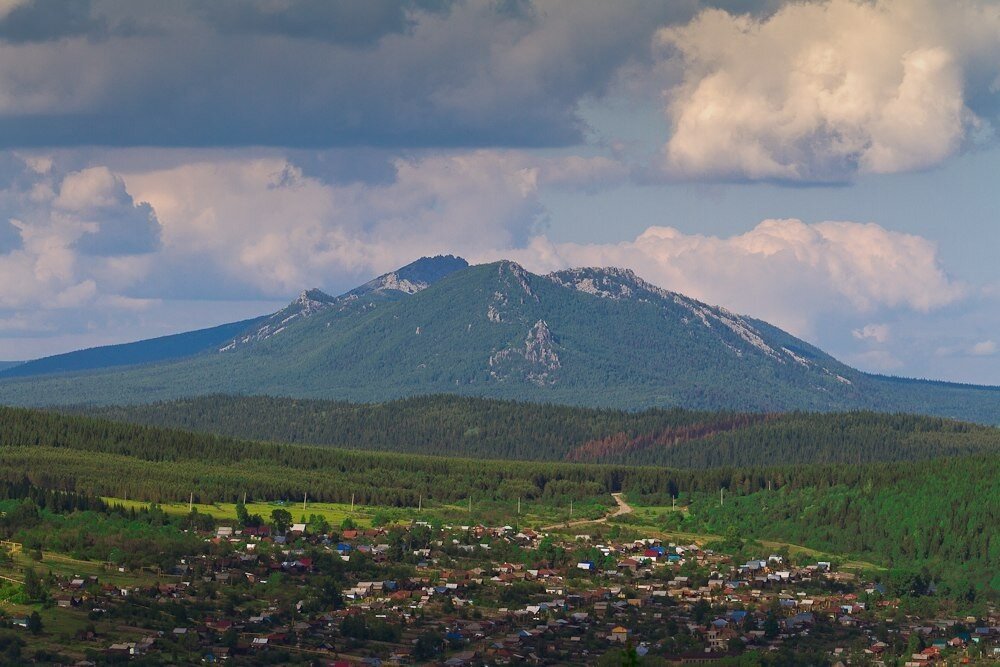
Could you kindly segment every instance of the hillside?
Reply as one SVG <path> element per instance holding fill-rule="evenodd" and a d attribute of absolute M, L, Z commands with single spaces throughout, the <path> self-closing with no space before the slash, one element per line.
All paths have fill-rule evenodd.
<path fill-rule="evenodd" d="M 222 325 L 216 327 L 124 344 L 91 348 L 15 364 L 0 364 L 0 378 L 13 378 L 84 371 L 161 362 L 192 356 L 216 348 L 239 333 L 256 325 L 263 318 L 256 318 Z"/>
<path fill-rule="evenodd" d="M 242 333 L 213 351 L 187 359 L 136 368 L 0 381 L 0 403 L 32 405 L 139 403 L 215 393 L 256 394 L 374 402 L 434 392 L 631 409 L 678 406 L 695 409 L 768 412 L 798 410 L 823 411 L 866 409 L 923 413 L 990 423 L 1000 421 L 1000 389 L 880 378 L 859 372 L 776 327 L 652 286 L 629 271 L 614 269 L 579 269 L 538 276 L 509 261 L 469 267 L 457 258 L 420 259 L 418 270 L 407 277 L 403 268 L 337 298 L 310 291 L 260 325 Z"/>
<path fill-rule="evenodd" d="M 449 456 L 699 467 L 750 466 L 820 463 L 855 463 L 922 459 L 1000 451 L 1000 429 L 928 417 L 871 413 L 791 414 L 774 415 L 658 409 L 630 412 L 523 403 L 440 395 L 405 399 L 384 404 L 366 404 L 259 397 L 210 396 L 155 404 L 79 409 L 84 414 L 119 421 L 211 433 L 247 439 L 334 446 L 350 449 Z"/>

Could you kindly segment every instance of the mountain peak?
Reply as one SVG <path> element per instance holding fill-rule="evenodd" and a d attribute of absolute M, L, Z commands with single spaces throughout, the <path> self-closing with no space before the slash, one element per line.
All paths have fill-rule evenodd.
<path fill-rule="evenodd" d="M 432 257 L 423 257 L 394 271 L 384 274 L 353 290 L 347 294 L 358 296 L 372 292 L 395 291 L 411 294 L 421 291 L 439 280 L 456 271 L 467 268 L 469 264 L 463 258 L 451 255 L 440 255 Z"/>
<path fill-rule="evenodd" d="M 533 275 L 526 270 L 519 264 L 510 260 L 502 260 L 495 264 L 498 270 L 498 274 L 502 281 L 508 285 L 520 289 L 527 296 L 538 302 L 538 298 L 531 286 L 530 281 Z"/>
<path fill-rule="evenodd" d="M 314 307 L 319 304 L 327 304 L 335 302 L 335 298 L 329 295 L 317 288 L 303 290 L 299 295 L 298 298 L 289 305 L 298 305 L 306 307 Z"/>

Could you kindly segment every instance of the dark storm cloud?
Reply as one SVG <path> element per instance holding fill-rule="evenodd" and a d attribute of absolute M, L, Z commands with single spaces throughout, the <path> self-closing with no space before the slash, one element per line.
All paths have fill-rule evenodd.
<path fill-rule="evenodd" d="M 325 0 L 295 0 L 277 5 L 247 3 L 243 0 L 214 0 L 210 2 L 196 2 L 193 6 L 214 28 L 223 33 L 243 33 L 267 35 L 281 35 L 294 38 L 314 39 L 344 44 L 364 45 L 371 44 L 386 35 L 404 33 L 414 25 L 411 13 L 418 10 L 440 11 L 446 9 L 452 3 L 409 0 L 343 0 L 336 2 Z"/>
<path fill-rule="evenodd" d="M 30 0 L 26 3 L 14 6 L 0 21 L 0 40 L 13 43 L 38 42 L 57 40 L 68 37 L 86 36 L 93 37 L 104 35 L 107 31 L 107 23 L 105 19 L 93 16 L 90 0 Z"/>
<path fill-rule="evenodd" d="M 687 20 L 699 10 L 696 2 L 594 2 L 400 3 L 374 2 L 200 3 L 200 11 L 184 11 L 190 4 L 104 1 L 84 16 L 84 2 L 77 9 L 78 19 L 59 29 L 53 18 L 51 34 L 80 35 L 78 39 L 5 45 L 0 61 L 0 146 L 156 145 L 161 146 L 263 146 L 314 147 L 561 146 L 580 142 L 586 129 L 576 111 L 581 100 L 602 95 L 623 65 L 648 58 L 652 33 L 663 24 Z M 49 5 L 33 3 L 15 8 L 6 18 L 12 22 L 19 11 L 40 11 Z M 123 35 L 122 25 L 143 27 Z M 23 43 L 31 33 L 25 26 L 19 34 Z"/>

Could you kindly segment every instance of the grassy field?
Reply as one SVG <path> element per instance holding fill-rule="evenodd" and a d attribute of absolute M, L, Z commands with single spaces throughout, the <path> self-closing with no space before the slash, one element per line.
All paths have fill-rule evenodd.
<path fill-rule="evenodd" d="M 143 585 L 150 585 L 158 581 L 170 580 L 176 577 L 149 571 L 131 571 L 121 572 L 116 567 L 99 562 L 76 559 L 49 551 L 42 551 L 42 561 L 35 561 L 25 552 L 14 554 L 11 562 L 0 562 L 0 576 L 23 582 L 23 571 L 30 566 L 40 573 L 51 573 L 61 577 L 80 577 L 97 576 L 100 581 L 122 586 Z"/>
<path fill-rule="evenodd" d="M 368 508 L 356 507 L 352 510 L 350 505 L 331 503 L 315 503 L 307 502 L 304 510 L 302 503 L 279 502 L 268 503 L 250 502 L 245 506 L 250 514 L 258 514 L 266 520 L 274 509 L 287 509 L 296 521 L 303 515 L 321 515 L 333 525 L 340 525 L 348 516 L 359 526 L 370 526 L 378 508 Z M 208 515 L 222 521 L 235 521 L 237 517 L 235 503 L 192 504 L 179 502 L 158 503 L 159 508 L 171 515 L 187 515 L 193 507 L 199 513 Z M 105 502 L 111 505 L 121 505 L 129 509 L 133 508 L 138 509 L 150 506 L 148 502 L 109 497 L 104 497 Z"/>
<path fill-rule="evenodd" d="M 536 503 L 522 503 L 519 515 L 517 503 L 494 502 L 474 504 L 470 513 L 468 505 L 431 503 L 421 508 L 404 508 L 354 505 L 353 509 L 350 504 L 308 502 L 304 504 L 278 501 L 269 503 L 248 502 L 246 506 L 249 514 L 257 514 L 267 520 L 275 509 L 285 509 L 291 513 L 294 520 L 298 521 L 302 516 L 321 515 L 333 526 L 339 526 L 349 517 L 358 527 L 370 527 L 375 523 L 408 523 L 412 521 L 440 522 L 454 524 L 514 525 L 535 528 L 569 518 L 569 508 Z M 236 521 L 236 507 L 235 503 L 192 504 L 181 502 L 158 503 L 163 512 L 174 515 L 186 515 L 193 509 L 223 521 Z M 598 518 L 614 505 L 610 498 L 605 502 L 597 501 L 573 507 L 574 518 Z M 148 502 L 109 497 L 103 497 L 107 503 L 137 509 L 150 506 Z"/>

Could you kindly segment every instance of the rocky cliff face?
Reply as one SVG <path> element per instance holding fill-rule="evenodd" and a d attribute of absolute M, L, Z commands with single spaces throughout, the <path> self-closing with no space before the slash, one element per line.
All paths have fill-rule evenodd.
<path fill-rule="evenodd" d="M 491 354 L 487 362 L 492 377 L 498 381 L 527 380 L 537 385 L 542 386 L 554 384 L 558 379 L 556 372 L 562 367 L 553 334 L 544 320 L 538 320 L 527 332 L 522 345 L 508 347 Z"/>

